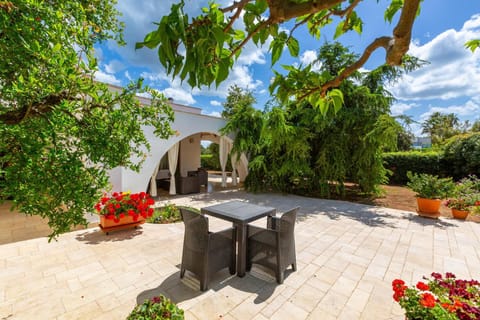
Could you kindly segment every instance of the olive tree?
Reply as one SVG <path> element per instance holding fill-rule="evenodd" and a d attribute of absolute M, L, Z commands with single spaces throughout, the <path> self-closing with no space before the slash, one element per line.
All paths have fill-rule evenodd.
<path fill-rule="evenodd" d="M 47 218 L 52 229 L 52 237 L 69 230 L 72 226 L 86 223 L 84 213 L 91 212 L 102 191 L 108 188 L 107 170 L 119 166 L 137 169 L 149 146 L 141 127 L 145 125 L 154 126 L 156 134 L 161 137 L 167 137 L 171 134 L 170 123 L 173 119 L 173 113 L 164 97 L 143 86 L 140 80 L 114 92 L 104 84 L 95 81 L 95 72 L 99 69 L 94 54 L 94 44 L 111 38 L 123 45 L 122 30 L 114 0 L 75 1 L 71 0 L 36 1 L 32 0 L 11 1 L 0 1 L 0 97 L 0 199 L 12 199 L 15 208 L 27 214 L 38 215 Z M 138 93 L 152 95 L 152 105 L 141 105 L 136 97 Z"/>

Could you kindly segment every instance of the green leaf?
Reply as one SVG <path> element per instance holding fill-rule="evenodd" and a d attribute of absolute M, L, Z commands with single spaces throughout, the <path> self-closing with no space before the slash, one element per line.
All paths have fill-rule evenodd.
<path fill-rule="evenodd" d="M 218 64 L 218 66 L 216 76 L 216 85 L 218 89 L 219 84 L 227 78 L 229 73 L 229 67 L 230 61 L 227 57 L 226 59 L 222 59 Z"/>
<path fill-rule="evenodd" d="M 465 45 L 465 47 L 469 49 L 473 52 L 480 46 L 480 39 L 477 39 L 468 41 L 467 42 Z"/>
<path fill-rule="evenodd" d="M 334 39 L 336 39 L 343 34 L 344 34 L 344 29 L 345 21 L 341 21 L 337 26 L 334 36 Z"/>
<path fill-rule="evenodd" d="M 343 95 L 342 91 L 338 89 L 332 89 L 328 94 L 329 98 L 331 98 L 331 101 L 333 105 L 335 114 L 342 108 L 344 102 Z"/>
<path fill-rule="evenodd" d="M 183 39 L 185 36 L 185 32 L 184 19 L 183 10 L 183 6 L 179 6 L 177 10 L 178 24 L 179 31 Z"/>
<path fill-rule="evenodd" d="M 272 61 L 271 65 L 273 66 L 279 59 L 281 57 L 284 46 L 284 42 L 278 41 L 277 39 L 273 41 L 271 45 L 272 57 Z"/>
<path fill-rule="evenodd" d="M 161 38 L 160 36 L 161 32 L 158 30 L 150 32 L 146 35 L 143 42 L 139 42 L 135 44 L 135 49 L 139 49 L 145 46 L 150 49 L 152 49 L 158 46 L 160 42 Z"/>
<path fill-rule="evenodd" d="M 316 105 L 318 109 L 319 108 L 320 111 L 323 116 L 326 116 L 328 109 L 328 105 L 325 100 L 326 99 L 322 98 L 318 97 L 316 101 Z"/>
<path fill-rule="evenodd" d="M 403 7 L 404 1 L 405 0 L 392 0 L 389 6 L 384 13 L 384 19 L 387 21 L 391 23 L 395 14 Z"/>
<path fill-rule="evenodd" d="M 222 44 L 223 43 L 225 38 L 225 34 L 222 28 L 216 26 L 214 27 L 213 27 L 212 31 L 214 35 L 215 39 L 218 44 Z"/>
<path fill-rule="evenodd" d="M 298 57 L 299 51 L 299 44 L 298 40 L 292 37 L 288 39 L 287 46 L 291 55 L 294 57 Z"/>

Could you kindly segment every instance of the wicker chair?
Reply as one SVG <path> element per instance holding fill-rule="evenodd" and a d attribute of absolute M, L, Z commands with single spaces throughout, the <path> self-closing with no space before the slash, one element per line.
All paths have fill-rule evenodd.
<path fill-rule="evenodd" d="M 248 224 L 247 262 L 246 269 L 251 270 L 252 264 L 259 264 L 268 268 L 275 272 L 277 282 L 282 285 L 285 271 L 291 264 L 293 271 L 296 271 L 296 261 L 295 246 L 294 231 L 296 216 L 299 209 L 298 207 L 285 212 L 280 218 L 276 217 L 268 217 L 267 228 L 260 228 Z"/>
<path fill-rule="evenodd" d="M 208 218 L 198 213 L 180 207 L 180 211 L 185 227 L 185 231 L 183 249 L 180 276 L 183 279 L 186 269 L 195 274 L 200 280 L 200 290 L 205 292 L 208 288 L 209 280 L 214 273 L 224 268 L 229 267 L 230 274 L 235 274 L 236 255 L 235 257 L 236 235 L 235 228 L 229 228 L 225 230 L 213 233 L 208 231 Z"/>

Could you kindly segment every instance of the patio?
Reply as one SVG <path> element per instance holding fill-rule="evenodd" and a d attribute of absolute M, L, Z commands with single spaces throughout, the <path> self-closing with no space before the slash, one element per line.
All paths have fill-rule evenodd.
<path fill-rule="evenodd" d="M 297 272 L 287 274 L 283 285 L 277 285 L 273 276 L 255 268 L 243 278 L 228 275 L 228 269 L 218 274 L 210 284 L 210 290 L 204 293 L 198 290 L 198 281 L 187 273 L 185 279 L 179 280 L 179 269 L 183 238 L 183 223 L 165 225 L 144 224 L 140 229 L 122 231 L 106 236 L 96 228 L 75 231 L 61 236 L 56 242 L 48 243 L 45 237 L 0 245 L 0 319 L 125 319 L 136 303 L 157 294 L 165 294 L 185 310 L 185 319 L 403 319 L 403 312 L 392 300 L 391 280 L 401 278 L 410 284 L 433 272 L 452 272 L 461 278 L 480 278 L 480 224 L 449 219 L 431 220 L 419 217 L 415 213 L 338 201 L 333 201 L 278 194 L 248 194 L 242 191 L 225 191 L 178 197 L 167 201 L 199 208 L 229 200 L 240 200 L 275 207 L 280 213 L 294 206 L 301 206 L 296 226 Z M 225 227 L 229 223 L 210 217 L 210 227 L 215 230 Z M 260 220 L 258 224 L 263 225 L 266 221 Z"/>

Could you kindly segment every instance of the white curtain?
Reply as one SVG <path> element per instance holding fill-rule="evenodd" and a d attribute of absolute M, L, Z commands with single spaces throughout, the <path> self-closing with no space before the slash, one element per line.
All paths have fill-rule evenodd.
<path fill-rule="evenodd" d="M 228 151 L 229 153 L 228 146 L 228 142 L 225 136 L 221 136 L 220 138 L 219 145 L 219 158 L 222 171 L 222 181 L 221 185 L 222 187 L 226 187 L 226 174 L 225 170 L 228 157 Z"/>
<path fill-rule="evenodd" d="M 231 157 L 232 173 L 232 182 L 233 186 L 236 186 L 237 184 L 237 176 L 236 172 L 237 164 L 237 153 L 231 153 Z"/>
<path fill-rule="evenodd" d="M 150 195 L 153 197 L 157 196 L 157 192 L 156 175 L 158 174 L 159 168 L 159 164 L 157 164 L 154 170 L 153 174 L 151 178 L 150 185 Z"/>
<path fill-rule="evenodd" d="M 168 154 L 169 167 L 170 175 L 170 189 L 169 191 L 170 195 L 176 195 L 175 174 L 177 166 L 178 155 L 179 147 L 179 143 L 177 143 L 169 149 Z"/>

